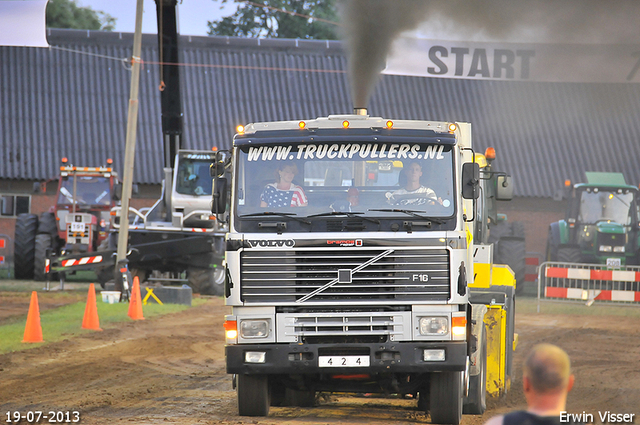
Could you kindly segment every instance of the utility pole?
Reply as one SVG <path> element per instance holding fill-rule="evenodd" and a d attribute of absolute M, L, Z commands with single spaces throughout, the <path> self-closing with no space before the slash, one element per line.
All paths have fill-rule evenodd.
<path fill-rule="evenodd" d="M 143 10 L 143 0 L 137 0 L 135 28 L 133 47 L 131 75 L 131 84 L 126 139 L 123 178 L 123 183 L 120 217 L 120 226 L 118 237 L 117 253 L 115 274 L 116 278 L 116 282 L 122 281 L 120 270 L 123 260 L 126 260 L 128 244 L 129 205 L 132 192 L 132 185 L 134 165 L 138 110 L 139 106 L 138 98 L 140 68 L 141 60 L 141 34 Z"/>

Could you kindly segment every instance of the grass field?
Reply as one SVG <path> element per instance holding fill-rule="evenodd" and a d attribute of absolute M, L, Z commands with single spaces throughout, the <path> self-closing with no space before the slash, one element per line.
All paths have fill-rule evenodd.
<path fill-rule="evenodd" d="M 86 305 L 86 301 L 70 303 L 60 307 L 39 311 L 44 343 L 22 343 L 25 329 L 27 315 L 16 316 L 6 320 L 4 325 L 0 326 L 0 354 L 14 351 L 18 351 L 40 346 L 47 343 L 59 341 L 90 332 L 96 331 L 81 329 Z M 105 329 L 117 322 L 131 321 L 127 314 L 129 303 L 120 303 L 110 304 L 102 302 L 99 294 L 97 294 L 97 306 L 100 328 Z M 190 307 L 180 304 L 162 304 L 149 303 L 143 306 L 143 314 L 145 319 L 164 314 L 176 313 Z M 78 296 L 77 291 L 67 292 L 47 293 L 47 297 L 59 298 L 63 303 L 65 298 Z M 191 305 L 195 306 L 203 304 L 207 300 L 200 298 L 194 298 Z M 41 282 L 37 285 L 42 286 Z"/>

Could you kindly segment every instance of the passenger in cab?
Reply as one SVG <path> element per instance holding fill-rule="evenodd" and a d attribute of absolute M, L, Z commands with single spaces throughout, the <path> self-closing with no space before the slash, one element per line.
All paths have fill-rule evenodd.
<path fill-rule="evenodd" d="M 293 183 L 294 178 L 298 172 L 297 166 L 291 162 L 283 162 L 278 167 L 276 171 L 276 182 L 267 184 L 262 193 L 260 199 L 260 206 L 273 208 L 286 207 L 300 207 L 307 206 L 308 202 L 307 197 L 302 187 Z"/>

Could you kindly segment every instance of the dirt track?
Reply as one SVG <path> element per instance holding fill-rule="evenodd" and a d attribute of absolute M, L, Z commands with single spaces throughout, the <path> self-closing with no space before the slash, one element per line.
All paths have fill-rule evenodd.
<path fill-rule="evenodd" d="M 143 321 L 120 323 L 117 327 L 29 350 L 0 356 L 0 420 L 7 421 L 7 411 L 79 411 L 83 424 L 109 424 L 115 422 L 179 424 L 210 423 L 237 424 L 325 424 L 329 423 L 382 424 L 430 423 L 429 417 L 415 410 L 415 401 L 330 396 L 321 400 L 320 406 L 312 409 L 295 408 L 272 408 L 269 418 L 239 418 L 230 378 L 225 372 L 222 325 L 226 308 L 221 299 L 212 299 L 204 305 L 175 314 Z M 516 352 L 516 382 L 506 398 L 489 401 L 489 410 L 482 416 L 464 416 L 462 424 L 480 424 L 493 415 L 525 406 L 520 387 L 520 365 L 523 354 L 535 343 L 546 341 L 560 345 L 571 355 L 577 383 L 569 399 L 568 411 L 593 413 L 597 420 L 597 411 L 636 414 L 636 424 L 640 422 L 640 320 L 620 317 L 564 316 L 516 314 L 516 329 L 520 336 L 520 344 Z"/>

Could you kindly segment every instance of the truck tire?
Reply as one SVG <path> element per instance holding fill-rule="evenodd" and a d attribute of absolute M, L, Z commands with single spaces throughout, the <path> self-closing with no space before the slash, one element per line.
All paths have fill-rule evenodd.
<path fill-rule="evenodd" d="M 282 404 L 283 406 L 298 407 L 313 407 L 315 403 L 315 391 L 305 390 L 301 390 L 286 388 L 284 400 Z"/>
<path fill-rule="evenodd" d="M 239 374 L 237 377 L 237 396 L 239 416 L 267 416 L 269 412 L 270 403 L 268 379 L 268 375 L 247 375 Z"/>
<path fill-rule="evenodd" d="M 222 295 L 224 287 L 224 269 L 222 273 L 222 284 L 216 284 L 216 280 L 215 269 L 197 269 L 193 268 L 188 270 L 188 275 L 189 285 L 192 289 L 194 293 L 199 293 L 203 295 L 214 295 L 218 296 Z"/>
<path fill-rule="evenodd" d="M 20 214 L 17 218 L 15 227 L 14 244 L 14 275 L 16 279 L 33 279 L 34 275 L 35 249 L 35 242 L 38 225 L 38 217 L 34 214 Z"/>
<path fill-rule="evenodd" d="M 469 377 L 469 391 L 468 395 L 465 399 L 463 407 L 463 414 L 469 414 L 480 415 L 484 413 L 486 409 L 486 381 L 487 359 L 487 353 L 486 330 L 483 324 L 483 329 L 482 346 L 480 358 L 481 363 L 480 368 L 480 374 Z"/>
<path fill-rule="evenodd" d="M 53 243 L 53 239 L 51 235 L 47 233 L 37 234 L 35 240 L 34 272 L 34 280 L 40 281 L 44 281 L 46 277 L 45 270 L 44 271 L 45 266 L 46 254 L 48 249 L 52 248 Z"/>
<path fill-rule="evenodd" d="M 431 374 L 430 393 L 430 406 L 431 422 L 435 424 L 445 424 L 458 425 L 462 419 L 463 397 L 463 371 L 457 372 L 440 372 Z"/>
<path fill-rule="evenodd" d="M 564 246 L 566 247 L 559 247 L 557 253 L 557 262 L 574 263 L 581 263 L 582 254 L 579 248 L 575 247 L 570 247 Z"/>
<path fill-rule="evenodd" d="M 54 212 L 53 213 L 46 212 L 41 214 L 39 221 L 37 233 L 40 234 L 47 234 L 51 235 L 53 243 L 53 238 L 58 236 L 58 227 Z"/>
<path fill-rule="evenodd" d="M 501 238 L 498 245 L 498 256 L 501 264 L 507 264 L 513 270 L 516 281 L 516 293 L 519 294 L 524 290 L 524 283 L 526 263 L 526 247 L 524 238 L 517 236 L 506 236 Z"/>

